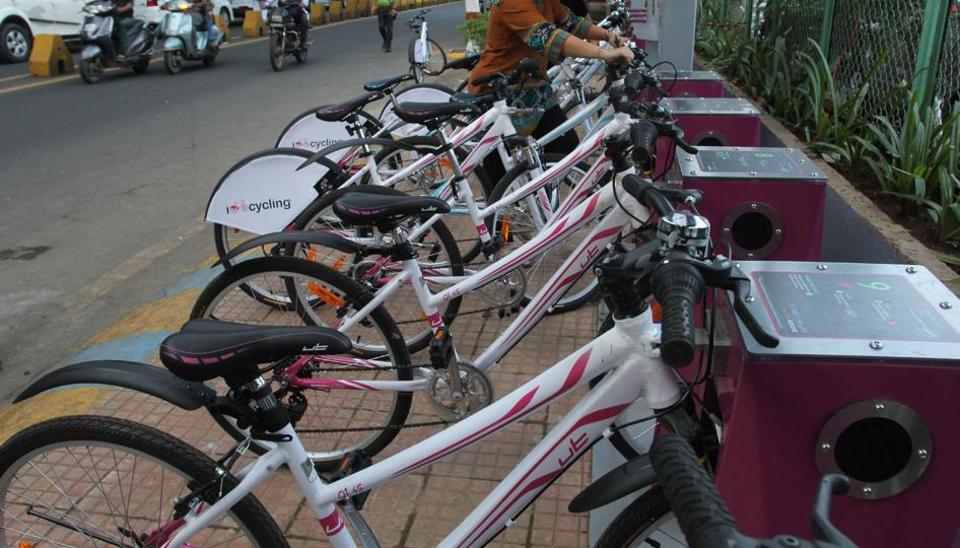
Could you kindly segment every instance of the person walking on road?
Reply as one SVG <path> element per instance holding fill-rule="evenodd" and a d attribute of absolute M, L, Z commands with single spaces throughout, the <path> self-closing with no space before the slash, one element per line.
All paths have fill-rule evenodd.
<path fill-rule="evenodd" d="M 393 32 L 393 23 L 397 16 L 397 11 L 395 8 L 393 0 L 377 0 L 375 9 L 378 19 L 378 29 L 383 41 L 382 48 L 384 52 L 391 52 Z"/>

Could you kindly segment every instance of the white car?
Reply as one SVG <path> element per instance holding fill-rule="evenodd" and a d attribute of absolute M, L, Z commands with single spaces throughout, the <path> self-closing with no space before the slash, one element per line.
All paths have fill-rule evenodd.
<path fill-rule="evenodd" d="M 39 34 L 59 34 L 70 40 L 78 36 L 84 16 L 81 10 L 86 0 L 0 0 L 0 62 L 22 62 L 28 60 L 31 49 L 33 37 Z M 255 0 L 213 0 L 215 12 L 223 17 L 228 24 L 242 21 L 244 11 L 248 9 L 259 9 L 259 2 Z M 134 0 L 134 16 L 146 21 L 159 23 L 163 19 L 164 13 L 161 7 L 165 0 Z"/>
<path fill-rule="evenodd" d="M 0 61 L 9 62 L 22 62 L 28 59 L 32 45 L 33 37 L 38 34 L 58 34 L 68 36 L 77 35 L 82 18 L 80 11 L 84 4 L 83 0 L 0 0 Z"/>

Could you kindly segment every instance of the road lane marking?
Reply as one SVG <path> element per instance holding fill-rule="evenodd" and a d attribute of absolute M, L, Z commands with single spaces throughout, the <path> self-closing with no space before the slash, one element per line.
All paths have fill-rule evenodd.
<path fill-rule="evenodd" d="M 31 74 L 27 73 L 23 73 L 25 74 L 22 74 L 0 78 L 0 83 L 28 77 Z"/>

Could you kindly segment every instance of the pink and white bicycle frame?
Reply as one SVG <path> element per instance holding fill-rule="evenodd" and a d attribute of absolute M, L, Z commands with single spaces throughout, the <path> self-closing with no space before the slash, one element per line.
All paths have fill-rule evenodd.
<path fill-rule="evenodd" d="M 521 512 L 595 442 L 609 433 L 609 426 L 630 406 L 641 399 L 651 409 L 667 408 L 679 399 L 681 391 L 673 373 L 660 359 L 655 345 L 661 336 L 649 310 L 636 317 L 617 321 L 614 327 L 512 392 L 476 413 L 398 454 L 327 485 L 318 475 L 295 430 L 289 424 L 277 433 L 289 436 L 289 441 L 273 444 L 272 449 L 239 472 L 240 484 L 214 504 L 186 515 L 183 526 L 164 547 L 183 547 L 195 533 L 212 524 L 226 511 L 285 465 L 294 477 L 333 547 L 342 548 L 357 546 L 345 523 L 344 516 L 359 531 L 362 544 L 376 543 L 358 512 L 348 503 L 339 508 L 337 503 L 400 477 L 458 451 L 520 420 L 600 375 L 608 373 L 599 384 L 583 396 L 577 404 L 439 545 L 445 547 L 471 547 L 484 545 L 505 527 L 509 527 Z"/>
<path fill-rule="evenodd" d="M 424 275 L 416 259 L 402 261 L 403 269 L 392 277 L 365 306 L 341 319 L 334 327 L 346 334 L 406 283 L 412 286 L 434 332 L 445 326 L 438 307 L 444 302 L 470 292 L 499 278 L 544 253 L 587 223 L 607 212 L 554 273 L 513 322 L 472 364 L 480 370 L 490 369 L 506 355 L 509 350 L 527 334 L 562 296 L 585 272 L 609 245 L 613 244 L 626 226 L 639 226 L 637 219 L 648 219 L 648 212 L 620 188 L 617 192 L 624 207 L 632 208 L 629 213 L 617 205 L 615 189 L 619 188 L 622 177 L 633 172 L 632 168 L 616 175 L 614 182 L 594 193 L 595 185 L 611 167 L 610 159 L 601 157 L 574 188 L 558 210 L 562 214 L 554 218 L 547 228 L 519 248 L 483 269 L 467 276 L 442 276 Z M 294 387 L 301 388 L 388 391 L 413 391 L 427 389 L 431 373 L 428 369 L 419 371 L 421 378 L 409 381 L 364 380 L 341 380 L 301 377 L 295 374 L 312 360 L 352 367 L 366 367 L 372 369 L 391 366 L 389 362 L 342 355 L 315 357 L 301 356 L 289 367 L 285 375 Z M 554 179 L 563 175 L 569 167 L 591 154 L 606 136 L 628 131 L 630 119 L 623 114 L 618 116 L 597 136 L 579 147 L 562 162 L 488 208 L 494 208 L 501 202 L 518 199 L 531 194 Z M 435 294 L 428 289 L 428 284 L 450 286 Z"/>

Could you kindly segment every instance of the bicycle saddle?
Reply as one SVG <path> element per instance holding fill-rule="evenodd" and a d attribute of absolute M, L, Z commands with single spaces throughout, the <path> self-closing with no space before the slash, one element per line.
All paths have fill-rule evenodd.
<path fill-rule="evenodd" d="M 479 108 L 474 105 L 454 102 L 444 103 L 405 102 L 398 104 L 394 111 L 399 118 L 406 122 L 420 124 L 428 126 L 437 125 L 449 118 L 456 115 L 478 112 Z"/>
<path fill-rule="evenodd" d="M 464 58 L 449 62 L 445 65 L 444 70 L 448 69 L 461 70 L 472 70 L 476 65 L 480 59 L 481 55 L 477 54 L 464 57 Z"/>
<path fill-rule="evenodd" d="M 382 98 L 383 94 L 379 92 L 372 92 L 354 98 L 342 103 L 322 106 L 317 109 L 316 116 L 318 119 L 330 122 L 342 121 L 371 102 Z"/>
<path fill-rule="evenodd" d="M 347 223 L 357 225 L 372 225 L 385 230 L 392 229 L 404 220 L 411 216 L 430 213 L 446 213 L 450 211 L 450 205 L 442 199 L 423 196 L 403 196 L 357 193 L 349 193 L 337 200 L 333 206 L 334 213 L 342 220 Z"/>
<path fill-rule="evenodd" d="M 186 323 L 180 331 L 167 337 L 160 345 L 160 359 L 164 366 L 180 378 L 192 381 L 204 381 L 228 374 L 240 368 L 276 361 L 289 356 L 304 355 L 341 354 L 352 349 L 351 341 L 346 335 L 329 328 L 309 326 L 260 326 L 210 320 L 193 320 Z"/>
<path fill-rule="evenodd" d="M 385 92 L 390 91 L 399 84 L 405 81 L 412 80 L 414 77 L 410 73 L 397 76 L 371 81 L 364 84 L 363 89 L 369 92 Z"/>

